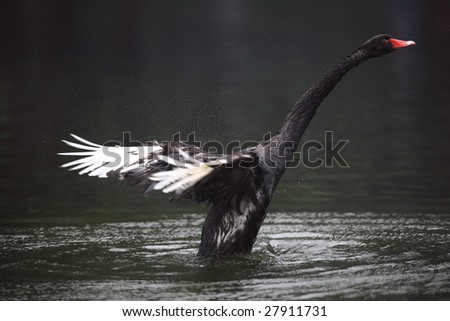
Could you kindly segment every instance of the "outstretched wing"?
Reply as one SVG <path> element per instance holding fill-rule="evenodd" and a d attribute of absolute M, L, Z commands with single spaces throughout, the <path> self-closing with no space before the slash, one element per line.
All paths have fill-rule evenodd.
<path fill-rule="evenodd" d="M 253 189 L 254 166 L 257 162 L 256 154 L 242 152 L 230 155 L 218 155 L 206 153 L 198 147 L 182 142 L 173 142 L 165 144 L 160 144 L 156 142 L 143 146 L 106 146 L 93 143 L 71 133 L 76 142 L 62 141 L 80 151 L 60 153 L 58 155 L 81 157 L 61 166 L 73 170 L 80 170 L 79 175 L 85 174 L 102 178 L 112 177 L 116 176 L 122 179 L 129 179 L 136 184 L 145 186 L 144 193 L 149 193 L 155 190 L 161 190 L 166 193 L 175 193 L 175 198 L 189 198 L 201 202 L 206 201 L 214 203 L 219 200 L 224 201 L 223 197 L 231 198 L 237 196 L 235 202 L 239 201 L 239 195 L 248 195 L 248 189 Z"/>
<path fill-rule="evenodd" d="M 121 175 L 134 168 L 153 160 L 155 154 L 162 150 L 162 147 L 158 144 L 142 146 L 132 146 L 128 147 L 100 145 L 86 140 L 76 135 L 70 134 L 77 142 L 62 140 L 67 145 L 77 149 L 79 151 L 58 153 L 58 155 L 81 157 L 73 161 L 63 164 L 62 167 L 72 170 L 80 170 L 79 175 L 86 174 L 101 178 L 109 178 L 113 173 Z"/>

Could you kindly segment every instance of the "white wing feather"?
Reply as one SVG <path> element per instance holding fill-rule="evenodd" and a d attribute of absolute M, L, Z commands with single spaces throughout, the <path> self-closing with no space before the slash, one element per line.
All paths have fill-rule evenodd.
<path fill-rule="evenodd" d="M 157 182 L 154 187 L 155 190 L 161 190 L 165 193 L 174 192 L 178 194 L 197 183 L 211 173 L 215 167 L 225 164 L 229 161 L 225 159 L 216 159 L 208 162 L 204 162 L 196 159 L 180 148 L 175 147 L 175 149 L 182 158 L 178 159 L 165 155 L 161 155 L 162 147 L 156 143 L 151 146 L 134 146 L 130 147 L 112 146 L 105 146 L 93 143 L 73 134 L 70 135 L 78 142 L 62 141 L 69 146 L 76 148 L 81 151 L 58 153 L 59 155 L 70 156 L 79 156 L 80 158 L 62 165 L 62 167 L 72 170 L 80 170 L 79 175 L 87 174 L 101 178 L 107 178 L 109 172 L 120 170 L 119 174 L 124 174 L 141 166 L 145 166 L 146 161 L 153 161 L 160 160 L 175 167 L 164 171 L 160 171 L 152 174 L 147 179 Z"/>
<path fill-rule="evenodd" d="M 62 165 L 62 167 L 72 170 L 80 170 L 79 175 L 87 174 L 90 176 L 95 176 L 101 178 L 108 178 L 107 173 L 121 169 L 120 173 L 124 173 L 137 167 L 139 160 L 143 160 L 148 159 L 149 155 L 162 149 L 160 145 L 146 146 L 133 146 L 129 147 L 113 146 L 105 146 L 93 143 L 73 134 L 70 135 L 82 144 L 63 140 L 63 142 L 72 147 L 77 148 L 82 151 L 59 153 L 59 155 L 70 156 L 85 156 L 78 159 Z"/>
<path fill-rule="evenodd" d="M 172 170 L 155 173 L 150 176 L 149 179 L 158 182 L 154 187 L 155 190 L 161 190 L 165 193 L 175 192 L 180 193 L 188 188 L 192 186 L 199 181 L 209 174 L 213 169 L 213 168 L 202 162 L 197 162 L 199 163 L 194 166 L 183 168 L 177 168 Z"/>

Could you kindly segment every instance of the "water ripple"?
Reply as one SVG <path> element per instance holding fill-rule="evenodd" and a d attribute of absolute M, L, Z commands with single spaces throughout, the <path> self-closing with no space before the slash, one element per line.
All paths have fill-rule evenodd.
<path fill-rule="evenodd" d="M 353 299 L 450 299 L 450 287 L 449 220 L 446 215 L 416 214 L 334 213 L 294 213 L 280 212 L 270 214 L 262 228 L 253 253 L 245 257 L 214 260 L 199 259 L 196 255 L 204 214 L 182 214 L 177 217 L 160 221 L 108 223 L 94 225 L 45 227 L 39 226 L 2 228 L 0 241 L 3 254 L 0 262 L 0 299 L 40 299 L 44 300 L 63 299 L 121 299 L 168 300 L 179 299 L 224 300 Z"/>

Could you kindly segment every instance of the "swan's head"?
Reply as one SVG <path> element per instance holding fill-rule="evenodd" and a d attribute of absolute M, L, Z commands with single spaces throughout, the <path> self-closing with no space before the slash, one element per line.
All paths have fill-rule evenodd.
<path fill-rule="evenodd" d="M 367 51 L 371 57 L 378 57 L 386 54 L 398 49 L 407 47 L 415 45 L 415 41 L 408 41 L 396 39 L 389 35 L 382 34 L 373 37 L 364 43 L 359 49 Z"/>

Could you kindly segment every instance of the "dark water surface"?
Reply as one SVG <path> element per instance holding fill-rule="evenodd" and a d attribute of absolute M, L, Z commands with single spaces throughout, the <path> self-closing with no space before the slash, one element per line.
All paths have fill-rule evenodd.
<path fill-rule="evenodd" d="M 78 226 L 67 226 L 6 228 L 0 238 L 1 245 L 6 248 L 6 258 L 2 259 L 2 280 L 1 298 L 57 300 L 61 299 L 94 300 L 102 299 L 131 300 L 205 300 L 216 299 L 220 300 L 351 299 L 448 299 L 449 269 L 448 237 L 449 223 L 439 215 L 428 214 L 318 213 L 274 212 L 269 216 L 253 253 L 245 257 L 214 260 L 199 259 L 195 255 L 204 214 L 185 214 L 150 222 L 107 223 Z"/>
<path fill-rule="evenodd" d="M 345 6 L 329 0 L 311 3 L 300 1 L 207 1 L 194 4 L 150 1 L 77 2 L 73 3 L 12 1 L 1 13 L 4 24 L 0 32 L 2 39 L 0 85 L 0 299 L 155 300 L 196 299 L 200 300 L 389 299 L 450 299 L 450 102 L 448 1 L 378 1 L 374 3 L 347 1 Z M 233 140 L 261 140 L 266 132 L 275 134 L 298 97 L 317 79 L 363 41 L 381 32 L 416 41 L 418 45 L 366 63 L 347 75 L 321 107 L 303 139 L 324 142 L 325 131 L 333 131 L 335 140 L 350 140 L 341 153 L 350 167 L 294 168 L 287 170 L 277 189 L 252 255 L 210 261 L 195 257 L 207 208 L 187 201 L 167 202 L 166 195 L 140 196 L 141 191 L 122 182 L 85 177 L 58 168 L 65 160 L 55 154 L 66 149 L 59 139 L 68 139 L 71 132 L 94 141 L 121 140 L 123 132 L 131 132 L 133 140 L 168 140 L 178 131 L 183 136 L 195 131 L 198 141 L 214 140 L 226 144 Z"/>

